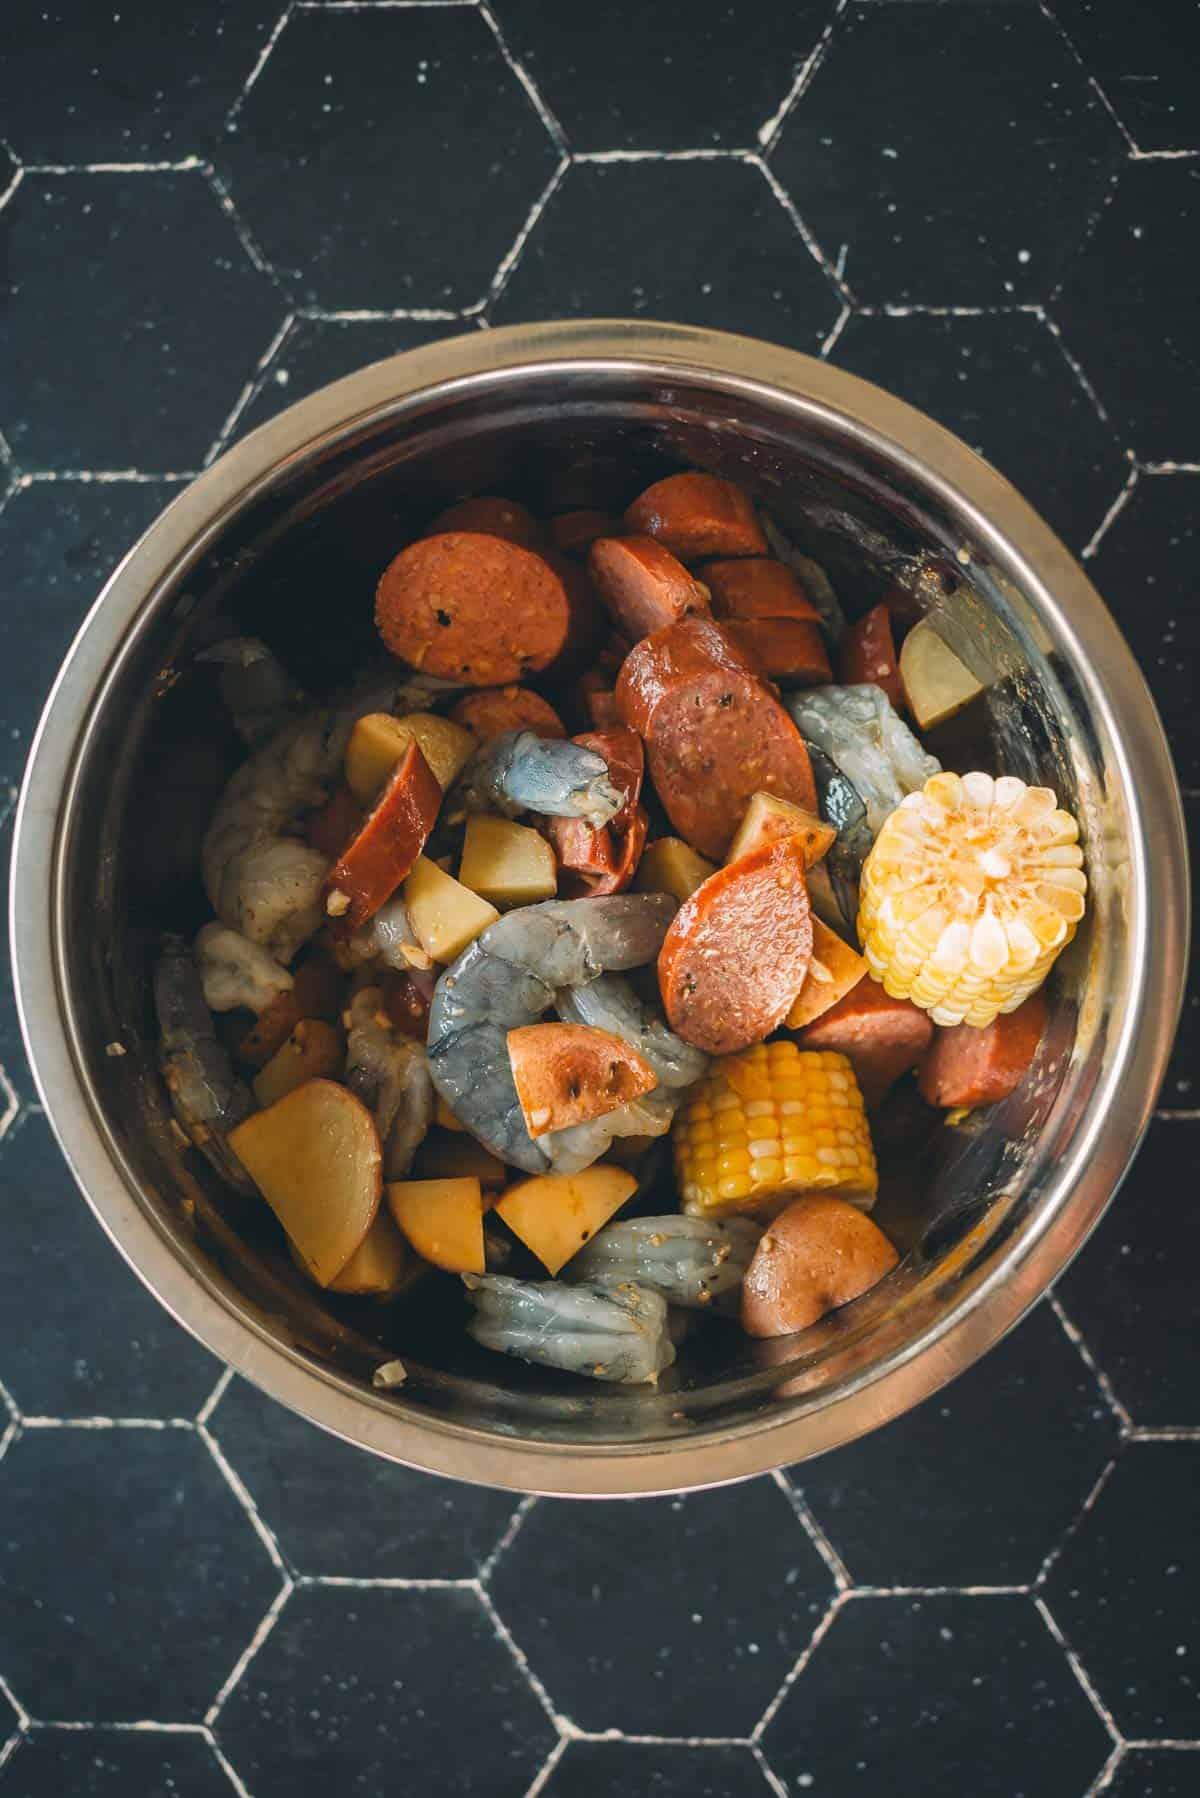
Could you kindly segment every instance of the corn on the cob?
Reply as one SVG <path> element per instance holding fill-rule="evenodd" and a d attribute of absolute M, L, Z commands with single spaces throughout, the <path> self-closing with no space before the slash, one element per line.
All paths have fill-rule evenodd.
<path fill-rule="evenodd" d="M 804 1052 L 788 1041 L 776 1041 L 716 1060 L 677 1115 L 673 1129 L 673 1147 L 683 1212 L 703 1218 L 738 1213 L 770 1217 L 797 1194 L 824 1190 L 869 1206 L 877 1192 L 877 1171 L 862 1097 L 847 1057 L 833 1052 Z"/>
<path fill-rule="evenodd" d="M 860 886 L 859 937 L 869 966 L 891 996 L 911 999 L 939 1024 L 987 1026 L 999 1013 L 1013 1011 L 1041 985 L 1056 957 L 1071 939 L 1085 911 L 1086 880 L 1076 821 L 1058 806 L 1054 792 L 1007 775 L 938 773 L 887 817 L 864 864 Z"/>

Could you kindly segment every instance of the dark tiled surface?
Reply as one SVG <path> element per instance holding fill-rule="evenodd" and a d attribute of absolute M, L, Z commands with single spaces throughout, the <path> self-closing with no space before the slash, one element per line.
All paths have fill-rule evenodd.
<path fill-rule="evenodd" d="M 7 860 L 12 794 L 46 685 L 105 573 L 174 490 L 164 482 L 312 388 L 381 356 L 480 325 L 591 311 L 667 316 L 760 334 L 831 357 L 923 405 L 997 462 L 1089 562 L 1144 666 L 1171 734 L 1195 836 L 1200 776 L 1193 698 L 1197 475 L 1145 465 L 1200 462 L 1195 157 L 1131 158 L 1089 75 L 1144 152 L 1196 147 L 1195 8 L 1068 0 L 994 0 L 736 8 L 721 0 L 595 14 L 513 0 L 454 7 L 159 7 L 16 4 L 6 9 L 1 95 L 0 191 L 7 302 L 0 459 L 0 852 Z M 80 1205 L 32 1100 L 5 961 L 0 966 L 0 1187 L 8 1219 L 0 1327 L 0 1797 L 305 1797 L 406 1788 L 505 1794 L 550 1793 L 851 1795 L 904 1782 L 923 1797 L 1190 1798 L 1200 1780 L 1200 1738 L 1196 1688 L 1197 1307 L 1189 1278 L 1196 1134 L 1196 981 L 1158 1122 L 1116 1206 L 1062 1284 L 1062 1323 L 1045 1306 L 962 1381 L 880 1435 L 791 1475 L 804 1500 L 770 1481 L 685 1501 L 584 1508 L 516 1504 L 360 1459 L 235 1382 L 208 1400 L 215 1366 L 146 1296 Z M 538 83 L 573 159 L 543 209 L 536 206 L 564 152 L 521 80 Z M 135 1719 L 187 1730 L 52 1727 Z M 249 1518 L 256 1507 L 286 1566 L 280 1572 Z M 1118 1724 L 1135 1746 L 1106 1766 Z M 86 478 L 127 468 L 149 481 Z"/>

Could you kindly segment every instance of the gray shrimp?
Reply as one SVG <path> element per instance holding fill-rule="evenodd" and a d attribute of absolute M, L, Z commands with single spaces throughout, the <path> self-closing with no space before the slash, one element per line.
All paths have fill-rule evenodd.
<path fill-rule="evenodd" d="M 868 825 L 874 835 L 907 794 L 919 790 L 927 779 L 940 771 L 940 763 L 925 751 L 878 686 L 868 683 L 848 686 L 832 685 L 791 694 L 785 702 L 802 735 L 825 753 L 853 785 L 866 807 Z"/>
<path fill-rule="evenodd" d="M 408 1172 L 417 1149 L 433 1121 L 434 1098 L 425 1051 L 418 1042 L 394 1034 L 386 1018 L 381 991 L 375 986 L 362 987 L 350 1001 L 345 1084 L 373 1111 L 384 1156 L 384 1172 L 386 1179 L 402 1179 Z"/>
<path fill-rule="evenodd" d="M 361 967 L 376 963 L 400 972 L 410 972 L 414 969 L 428 970 L 434 966 L 431 959 L 417 941 L 402 894 L 398 894 L 374 914 L 370 920 L 349 938 L 343 946 L 343 952 L 351 964 Z"/>
<path fill-rule="evenodd" d="M 527 810 L 550 816 L 579 817 L 598 829 L 621 810 L 625 799 L 608 778 L 608 767 L 602 756 L 568 740 L 540 738 L 531 730 L 507 732 L 481 747 L 470 759 L 454 791 L 455 808 L 470 813 L 497 812 L 512 818 Z"/>
<path fill-rule="evenodd" d="M 606 970 L 626 970 L 648 962 L 657 954 L 676 906 L 668 895 L 620 895 L 567 901 L 553 900 L 513 910 L 487 928 L 440 977 L 434 992 L 428 1035 L 429 1064 L 434 1085 L 466 1128 L 502 1160 L 532 1173 L 579 1171 L 601 1155 L 622 1121 L 614 1115 L 534 1140 L 526 1128 L 511 1071 L 506 1042 L 508 1030 L 535 1022 L 567 989 L 587 983 Z"/>
<path fill-rule="evenodd" d="M 153 978 L 154 999 L 160 1035 L 159 1066 L 177 1122 L 222 1178 L 239 1192 L 250 1194 L 256 1190 L 224 1138 L 256 1108 L 250 1091 L 235 1075 L 227 1053 L 216 1037 L 212 1016 L 204 1000 L 199 972 L 183 938 L 172 935 L 165 937 Z"/>
<path fill-rule="evenodd" d="M 601 1286 L 631 1283 L 657 1291 L 672 1305 L 731 1314 L 739 1309 L 742 1282 L 761 1235 L 758 1225 L 740 1217 L 715 1222 L 673 1214 L 624 1220 L 607 1225 L 570 1262 L 563 1277 Z"/>
<path fill-rule="evenodd" d="M 251 748 L 257 748 L 306 702 L 304 692 L 291 678 L 270 649 L 260 638 L 231 636 L 197 655 L 197 661 L 221 665 L 220 694 L 238 733 Z"/>
<path fill-rule="evenodd" d="M 237 1008 L 246 1008 L 258 1015 L 276 998 L 293 987 L 293 976 L 261 947 L 227 926 L 215 921 L 204 926 L 194 939 L 193 956 L 200 976 L 205 1003 L 211 1011 L 221 1013 Z"/>
<path fill-rule="evenodd" d="M 467 1331 L 485 1348 L 590 1378 L 626 1384 L 654 1383 L 676 1357 L 670 1334 L 666 1302 L 658 1292 L 628 1283 L 616 1286 L 585 1285 L 571 1286 L 561 1282 L 523 1282 L 501 1275 L 465 1275 L 464 1279 L 474 1311 Z"/>
<path fill-rule="evenodd" d="M 860 877 L 863 864 L 876 836 L 868 822 L 866 805 L 856 789 L 828 755 L 811 740 L 805 739 L 817 790 L 820 815 L 837 830 L 838 834 L 822 865 L 827 869 L 830 890 L 844 927 L 854 928 L 858 910 Z"/>

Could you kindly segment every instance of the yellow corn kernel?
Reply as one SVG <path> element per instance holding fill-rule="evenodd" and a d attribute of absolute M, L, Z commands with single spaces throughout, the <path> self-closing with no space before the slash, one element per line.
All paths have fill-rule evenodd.
<path fill-rule="evenodd" d="M 906 798 L 885 821 L 862 869 L 858 931 L 868 966 L 892 997 L 912 999 L 939 1024 L 985 1026 L 1001 1013 L 1012 1012 L 1039 987 L 1084 916 L 1087 887 L 1077 825 L 1048 788 L 1030 787 L 1015 777 L 942 772 Z"/>
<path fill-rule="evenodd" d="M 798 1194 L 814 1190 L 832 1191 L 867 1207 L 877 1192 L 877 1172 L 863 1101 L 848 1059 L 834 1052 L 801 1051 L 794 1042 L 780 1040 L 716 1060 L 675 1118 L 672 1135 L 678 1186 L 684 1212 L 701 1217 L 741 1212 L 770 1217 Z"/>

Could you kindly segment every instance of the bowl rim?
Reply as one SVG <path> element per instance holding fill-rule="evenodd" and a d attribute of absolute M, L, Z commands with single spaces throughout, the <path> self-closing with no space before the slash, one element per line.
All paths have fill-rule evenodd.
<path fill-rule="evenodd" d="M 727 1483 L 777 1468 L 853 1440 L 929 1396 L 997 1341 L 1065 1269 L 1117 1191 L 1152 1114 L 1182 1001 L 1188 941 L 1187 849 L 1182 804 L 1167 742 L 1146 683 L 1114 621 L 1074 558 L 1009 482 L 943 427 L 891 394 L 813 357 L 761 341 L 690 326 L 631 320 L 575 320 L 509 327 L 447 339 L 363 368 L 298 402 L 237 443 L 175 498 L 117 566 L 86 616 L 53 685 L 32 742 L 16 813 L 10 893 L 10 942 L 18 1015 L 37 1091 L 71 1172 L 106 1233 L 161 1304 L 215 1355 L 277 1399 L 347 1441 L 433 1473 L 517 1491 L 569 1496 L 647 1495 Z M 61 922 L 63 844 L 78 750 L 118 656 L 128 652 L 159 591 L 184 559 L 316 442 L 341 438 L 416 401 L 567 363 L 581 372 L 619 372 L 667 380 L 686 374 L 786 406 L 899 466 L 948 503 L 1033 600 L 1085 673 L 1088 705 L 1103 723 L 1130 808 L 1129 908 L 1141 925 L 1131 947 L 1130 996 L 1112 1052 L 1055 1178 L 1056 1196 L 1042 1219 L 1008 1244 L 984 1280 L 903 1351 L 798 1417 L 767 1415 L 665 1441 L 567 1446 L 512 1438 L 400 1408 L 276 1340 L 180 1257 L 164 1227 L 132 1192 L 99 1125 L 95 1098 L 68 1029 Z"/>

